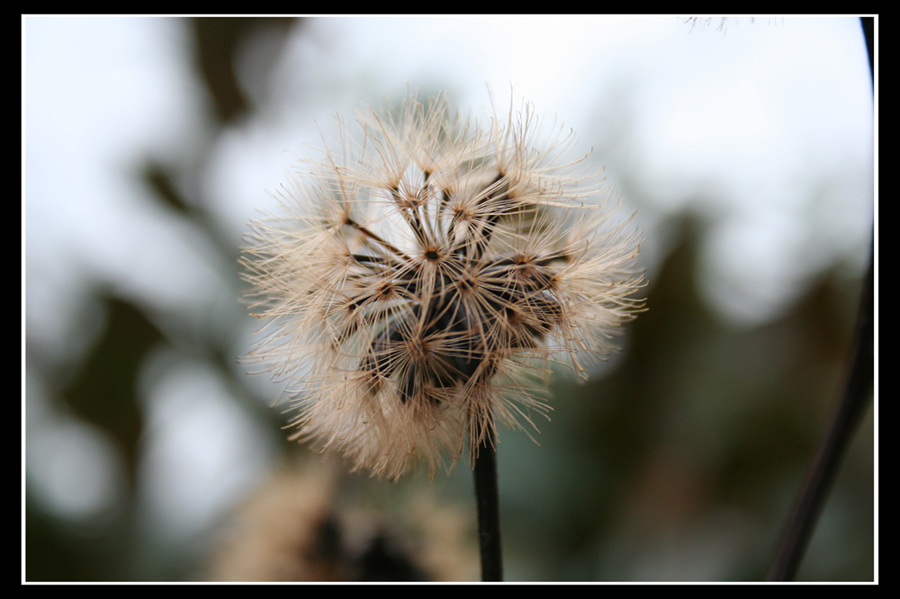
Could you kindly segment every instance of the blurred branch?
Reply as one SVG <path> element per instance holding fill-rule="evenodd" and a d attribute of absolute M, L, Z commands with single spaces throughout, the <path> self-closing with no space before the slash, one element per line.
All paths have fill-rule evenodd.
<path fill-rule="evenodd" d="M 858 424 L 867 407 L 874 378 L 874 228 L 867 271 L 865 275 L 858 314 L 850 369 L 840 404 L 808 475 L 802 492 L 796 501 L 776 553 L 775 559 L 767 577 L 769 581 L 788 581 L 794 578 L 818 519 L 826 498 Z M 861 18 L 869 56 L 870 71 L 874 83 L 873 58 L 873 18 Z"/>
<path fill-rule="evenodd" d="M 871 258 L 865 280 L 857 325 L 851 369 L 845 387 L 841 402 L 831 424 L 826 438 L 819 450 L 802 492 L 794 507 L 780 542 L 773 565 L 769 572 L 767 579 L 771 581 L 786 581 L 794 578 L 842 459 L 849 445 L 858 423 L 868 406 L 869 392 L 874 381 L 873 336 L 873 268 Z"/>
<path fill-rule="evenodd" d="M 250 30 L 275 24 L 287 29 L 293 20 L 292 18 L 232 17 L 200 17 L 192 19 L 196 38 L 198 65 L 209 92 L 216 107 L 218 116 L 223 123 L 229 122 L 251 109 L 250 104 L 238 82 L 234 69 L 234 56 L 238 43 Z"/>

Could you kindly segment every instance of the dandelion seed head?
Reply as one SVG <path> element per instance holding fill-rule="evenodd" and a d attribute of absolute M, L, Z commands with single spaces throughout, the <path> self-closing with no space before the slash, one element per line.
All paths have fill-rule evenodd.
<path fill-rule="evenodd" d="M 532 415 L 549 411 L 539 387 L 553 363 L 562 363 L 583 374 L 585 360 L 602 359 L 614 349 L 610 338 L 644 306 L 631 296 L 643 283 L 635 264 L 641 239 L 627 219 L 617 219 L 618 207 L 580 158 L 571 158 L 574 135 L 555 125 L 547 129 L 528 105 L 502 119 L 493 114 L 485 126 L 449 113 L 443 96 L 421 103 L 412 95 L 401 106 L 363 112 L 352 129 L 342 122 L 339 148 L 325 150 L 323 160 L 305 160 L 281 195 L 283 213 L 251 222 L 250 244 L 242 258 L 245 280 L 252 285 L 252 310 L 265 321 L 248 360 L 263 363 L 284 385 L 295 409 L 293 438 L 345 456 L 354 467 L 396 478 L 420 461 L 434 473 L 440 464 L 452 466 L 466 449 L 474 450 L 500 422 L 514 427 L 533 426 Z"/>

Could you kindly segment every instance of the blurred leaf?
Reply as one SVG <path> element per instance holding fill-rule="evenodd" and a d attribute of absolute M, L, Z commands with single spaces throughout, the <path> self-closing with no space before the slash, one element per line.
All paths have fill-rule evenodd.
<path fill-rule="evenodd" d="M 154 192 L 154 197 L 162 202 L 166 206 L 186 215 L 191 213 L 192 209 L 185 201 L 174 185 L 170 175 L 163 166 L 154 162 L 145 165 L 142 174 L 144 180 Z"/>
<path fill-rule="evenodd" d="M 107 322 L 104 331 L 82 365 L 74 380 L 63 393 L 64 399 L 78 416 L 102 428 L 116 440 L 124 454 L 129 469 L 130 489 L 134 489 L 134 480 L 138 456 L 138 443 L 142 431 L 143 421 L 137 394 L 137 379 L 140 367 L 148 351 L 163 339 L 163 335 L 157 328 L 138 308 L 121 299 L 109 298 L 107 302 Z"/>
<path fill-rule="evenodd" d="M 234 69 L 234 57 L 238 42 L 254 29 L 275 26 L 273 33 L 277 32 L 286 33 L 294 18 L 216 17 L 201 17 L 192 19 L 197 42 L 197 58 L 202 75 L 216 107 L 217 113 L 222 122 L 230 122 L 250 109 L 250 104 L 239 84 Z"/>

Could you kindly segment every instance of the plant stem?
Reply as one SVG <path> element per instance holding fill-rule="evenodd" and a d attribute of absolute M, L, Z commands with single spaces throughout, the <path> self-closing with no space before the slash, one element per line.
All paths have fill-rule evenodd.
<path fill-rule="evenodd" d="M 768 581 L 788 581 L 794 578 L 842 458 L 850 443 L 854 431 L 868 404 L 869 392 L 874 381 L 873 334 L 874 325 L 873 302 L 873 256 L 870 256 L 868 271 L 864 280 L 862 297 L 859 311 L 851 366 L 840 405 L 832 420 L 828 433 L 819 450 L 802 491 L 797 499 L 779 544 L 775 559 L 767 577 Z"/>
<path fill-rule="evenodd" d="M 502 558 L 499 513 L 499 498 L 497 482 L 496 453 L 493 431 L 490 431 L 479 445 L 473 458 L 474 464 L 474 483 L 476 497 L 482 573 L 482 581 L 502 581 Z"/>
<path fill-rule="evenodd" d="M 874 229 L 868 267 L 864 280 L 857 320 L 851 364 L 840 405 L 832 420 L 828 433 L 818 452 L 803 489 L 796 501 L 778 546 L 775 558 L 767 576 L 768 581 L 788 581 L 794 578 L 842 458 L 852 439 L 852 435 L 868 404 L 869 393 L 874 381 Z M 874 83 L 874 17 L 861 17 L 861 24 L 867 47 L 871 75 Z"/>

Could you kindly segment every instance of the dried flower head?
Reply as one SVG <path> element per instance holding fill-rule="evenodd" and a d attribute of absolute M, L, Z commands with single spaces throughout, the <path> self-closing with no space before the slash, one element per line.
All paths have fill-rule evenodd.
<path fill-rule="evenodd" d="M 301 463 L 283 464 L 224 519 L 209 555 L 203 578 L 212 581 L 314 581 L 337 582 L 382 581 L 467 581 L 477 574 L 478 555 L 471 528 L 472 517 L 468 510 L 434 494 L 428 487 L 407 486 L 392 495 L 389 507 L 383 510 L 372 506 L 370 488 L 337 476 L 331 464 Z"/>
<path fill-rule="evenodd" d="M 343 125 L 339 150 L 326 151 L 324 161 L 305 161 L 292 190 L 282 195 L 285 213 L 251 223 L 253 243 L 242 260 L 258 301 L 254 306 L 267 323 L 249 358 L 266 364 L 299 406 L 294 438 L 312 440 L 320 450 L 338 450 L 358 466 L 395 478 L 421 459 L 434 470 L 448 452 L 454 463 L 468 443 L 473 450 L 490 436 L 497 420 L 515 426 L 533 410 L 547 411 L 528 380 L 547 371 L 548 362 L 563 362 L 584 373 L 583 357 L 603 357 L 613 349 L 608 340 L 618 325 L 631 318 L 643 303 L 629 297 L 642 283 L 633 266 L 640 240 L 626 219 L 615 222 L 616 208 L 594 178 L 572 169 L 582 161 L 565 158 L 574 138 L 555 128 L 545 136 L 529 105 L 503 120 L 494 117 L 483 130 L 475 122 L 449 117 L 443 97 L 424 104 L 410 96 L 400 108 L 362 114 L 356 138 Z"/>

